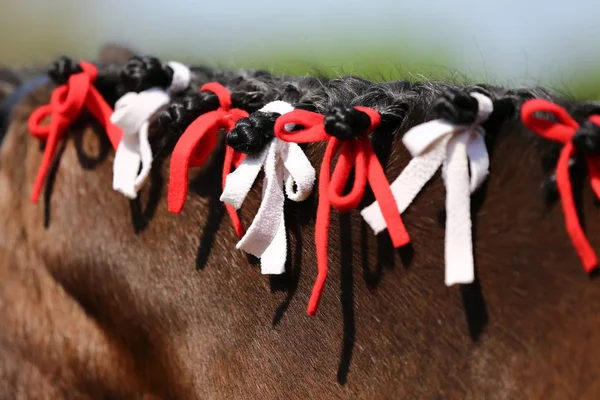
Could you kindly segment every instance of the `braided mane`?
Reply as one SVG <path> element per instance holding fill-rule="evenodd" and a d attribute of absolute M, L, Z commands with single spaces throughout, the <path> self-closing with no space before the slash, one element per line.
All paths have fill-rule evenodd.
<path fill-rule="evenodd" d="M 580 125 L 600 111 L 595 103 L 568 99 L 543 88 L 510 89 L 486 84 L 464 85 L 432 81 L 373 82 L 353 75 L 338 78 L 276 75 L 265 71 L 223 70 L 193 65 L 190 84 L 149 119 L 149 140 L 153 154 L 152 168 L 136 199 L 128 199 L 111 189 L 114 156 L 104 131 L 89 113 L 83 111 L 65 131 L 52 163 L 39 205 L 27 201 L 41 160 L 40 144 L 31 136 L 26 122 L 35 109 L 49 102 L 51 91 L 81 72 L 78 62 L 62 57 L 51 69 L 52 84 L 35 88 L 10 113 L 0 155 L 0 383 L 6 376 L 6 393 L 24 392 L 33 398 L 38 387 L 55 397 L 79 394 L 117 398 L 461 398 L 527 398 L 550 393 L 559 398 L 593 397 L 599 391 L 595 372 L 599 290 L 583 271 L 564 224 L 555 174 L 563 145 L 543 138 L 522 124 L 521 108 L 530 99 L 547 100 L 563 108 Z M 375 234 L 360 213 L 378 199 L 376 189 L 366 185 L 357 206 L 339 210 L 332 201 L 327 253 L 329 269 L 318 313 L 313 319 L 305 314 L 318 264 L 314 228 L 322 192 L 317 179 L 311 193 L 298 202 L 288 196 L 282 200 L 285 226 L 285 274 L 261 276 L 259 257 L 235 248 L 240 239 L 227 218 L 221 198 L 228 145 L 246 159 L 261 161 L 273 144 L 297 149 L 284 139 L 317 131 L 325 140 L 297 143 L 314 169 L 319 171 L 332 137 L 340 142 L 367 139 L 341 156 L 331 156 L 332 165 L 371 148 L 391 185 L 414 158 L 404 139 L 413 128 L 441 119 L 454 126 L 482 128 L 489 159 L 489 177 L 470 196 L 475 277 L 471 283 L 444 286 L 445 232 L 451 225 L 445 199 L 449 190 L 442 171 L 435 174 L 401 215 L 411 242 L 396 249 L 387 232 Z M 180 215 L 168 212 L 170 162 L 178 142 L 199 117 L 218 110 L 226 120 L 227 112 L 214 91 L 200 89 L 207 83 L 219 84 L 231 95 L 231 108 L 248 113 L 227 132 L 218 131 L 209 157 L 189 172 L 189 193 Z M 168 88 L 176 71 L 156 57 L 136 57 L 126 62 L 97 63 L 98 73 L 94 86 L 112 108 L 126 93 Z M 600 246 L 600 231 L 585 161 L 577 154 L 568 170 L 579 215 L 592 248 Z M 271 172 L 262 168 L 238 211 L 243 227 L 250 228 L 268 192 L 264 178 Z M 288 126 L 278 130 L 278 118 L 315 117 L 315 126 Z M 350 192 L 357 170 L 346 175 L 348 185 L 329 190 L 342 198 Z M 293 111 L 282 113 L 262 109 L 277 100 L 288 104 Z M 490 100 L 494 111 L 481 122 L 481 95 Z M 293 191 L 284 181 L 284 194 Z"/>

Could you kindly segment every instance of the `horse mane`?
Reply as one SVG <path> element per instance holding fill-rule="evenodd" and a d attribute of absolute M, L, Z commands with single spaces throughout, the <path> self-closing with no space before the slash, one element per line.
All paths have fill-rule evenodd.
<path fill-rule="evenodd" d="M 197 89 L 210 80 L 227 86 L 236 106 L 253 113 L 270 101 L 281 99 L 324 114 L 334 105 L 370 106 L 382 114 L 383 128 L 373 140 L 373 146 L 391 183 L 411 159 L 401 140 L 406 130 L 431 118 L 431 105 L 448 88 L 484 92 L 494 100 L 505 100 L 516 109 L 528 98 L 544 98 L 559 103 L 580 121 L 598 110 L 594 105 L 563 98 L 543 88 L 510 89 L 487 85 L 455 85 L 445 82 L 373 82 L 354 76 L 337 78 L 277 76 L 263 71 L 221 71 L 197 66 L 191 87 L 154 118 L 150 134 L 155 158 L 150 177 L 137 200 L 128 200 L 111 189 L 113 155 L 105 135 L 86 114 L 73 126 L 58 153 L 40 205 L 29 204 L 29 192 L 41 157 L 39 145 L 28 133 L 27 120 L 33 109 L 48 102 L 52 85 L 33 91 L 14 109 L 0 155 L 0 360 L 0 392 L 39 398 L 80 397 L 139 398 L 508 398 L 525 397 L 592 398 L 600 389 L 595 370 L 600 293 L 582 270 L 565 231 L 559 206 L 546 203 L 540 186 L 548 176 L 539 163 L 559 148 L 526 130 L 515 111 L 495 122 L 486 138 L 491 161 L 489 182 L 472 197 L 473 231 L 477 276 L 475 283 L 448 288 L 443 285 L 444 185 L 437 174 L 402 217 L 412 238 L 411 246 L 395 250 L 387 234 L 374 236 L 357 211 L 341 214 L 332 211 L 329 251 L 330 274 L 318 315 L 312 318 L 304 312 L 315 273 L 314 228 L 317 197 L 314 193 L 304 203 L 286 202 L 285 220 L 288 231 L 288 259 L 285 275 L 262 277 L 256 259 L 235 249 L 237 238 L 220 201 L 225 136 L 205 166 L 193 170 L 187 204 L 180 215 L 169 214 L 166 204 L 168 162 L 174 145 L 184 129 L 212 99 L 200 98 Z M 111 104 L 126 90 L 121 76 L 125 63 L 112 59 L 102 70 L 99 88 Z M 248 226 L 260 205 L 262 186 L 258 179 L 240 212 L 243 224 Z M 580 179 L 574 185 L 582 216 L 596 214 L 591 189 Z M 325 146 L 317 142 L 304 148 L 315 169 L 320 166 Z M 600 246 L 600 225 L 591 217 L 585 221 L 588 238 L 594 247 Z M 373 193 L 367 192 L 361 208 L 373 201 Z"/>

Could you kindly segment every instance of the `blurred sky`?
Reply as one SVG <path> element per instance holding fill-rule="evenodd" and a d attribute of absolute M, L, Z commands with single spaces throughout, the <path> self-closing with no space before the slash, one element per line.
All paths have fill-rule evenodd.
<path fill-rule="evenodd" d="M 335 0 L 221 0 L 217 1 L 101 0 L 96 1 L 58 0 L 0 0 L 0 61 L 18 64 L 43 61 L 62 53 L 83 57 L 94 57 L 101 42 L 116 41 L 132 45 L 144 54 L 174 55 L 183 61 L 219 61 L 232 64 L 251 56 L 262 58 L 266 63 L 277 54 L 298 55 L 307 65 L 317 60 L 323 52 L 352 53 L 355 48 L 381 50 L 379 62 L 418 62 L 410 67 L 419 73 L 419 63 L 431 62 L 414 54 L 439 55 L 440 63 L 481 80 L 510 84 L 538 82 L 568 85 L 585 73 L 594 73 L 600 59 L 600 0 L 559 1 L 549 0 Z"/>

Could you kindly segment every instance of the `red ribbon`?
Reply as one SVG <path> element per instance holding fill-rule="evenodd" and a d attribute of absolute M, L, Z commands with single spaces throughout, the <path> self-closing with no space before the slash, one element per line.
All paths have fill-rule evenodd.
<path fill-rule="evenodd" d="M 79 64 L 83 71 L 70 76 L 67 83 L 57 87 L 53 92 L 49 104 L 38 107 L 29 117 L 28 126 L 32 135 L 46 143 L 41 165 L 35 180 L 31 199 L 33 203 L 37 202 L 58 144 L 69 126 L 80 114 L 84 106 L 103 126 L 114 149 L 118 147 L 122 134 L 121 129 L 109 121 L 113 111 L 93 85 L 99 73 L 93 64 L 81 61 Z M 41 124 L 50 116 L 50 123 L 46 125 Z"/>
<path fill-rule="evenodd" d="M 170 177 L 168 195 L 168 208 L 171 212 L 180 213 L 186 200 L 188 189 L 188 168 L 202 166 L 217 144 L 218 132 L 221 128 L 227 132 L 233 128 L 238 120 L 250 116 L 246 111 L 232 107 L 231 95 L 227 89 L 219 83 L 211 82 L 202 86 L 200 91 L 211 91 L 218 97 L 220 106 L 217 110 L 208 112 L 202 115 L 189 125 L 177 143 L 172 154 L 170 166 Z M 225 187 L 226 177 L 231 171 L 233 167 L 237 167 L 245 157 L 245 154 L 236 152 L 230 146 L 226 146 L 226 150 L 222 176 L 222 186 Z M 237 234 L 241 238 L 245 233 L 236 210 L 230 205 L 225 205 Z"/>
<path fill-rule="evenodd" d="M 545 138 L 564 144 L 556 168 L 556 181 L 561 200 L 565 221 L 566 229 L 586 271 L 590 273 L 598 264 L 598 260 L 580 225 L 575 204 L 573 197 L 569 171 L 569 160 L 576 152 L 572 140 L 580 126 L 569 114 L 565 109 L 553 103 L 539 99 L 532 99 L 523 104 L 521 110 L 521 117 L 524 124 L 531 130 Z M 586 155 L 585 158 L 592 188 L 598 198 L 600 198 L 600 156 L 594 156 Z M 537 117 L 533 114 L 540 112 L 549 113 L 558 119 L 558 123 L 549 120 Z M 588 120 L 597 125 L 600 125 L 600 116 L 591 116 Z"/>
<path fill-rule="evenodd" d="M 320 141 L 328 141 L 319 176 L 319 200 L 316 219 L 315 240 L 317 254 L 318 272 L 306 312 L 313 317 L 316 313 L 328 272 L 328 259 L 327 252 L 331 205 L 340 212 L 350 211 L 358 206 L 364 194 L 366 185 L 368 181 L 380 206 L 387 225 L 394 247 L 400 247 L 409 243 L 410 239 L 403 223 L 388 181 L 381 165 L 366 135 L 374 131 L 379 125 L 381 117 L 374 109 L 363 107 L 354 107 L 359 111 L 366 113 L 371 119 L 370 128 L 360 137 L 343 141 L 327 134 L 324 125 L 324 116 L 320 114 L 298 109 L 280 116 L 277 120 L 274 128 L 275 134 L 281 140 L 297 143 L 308 143 Z M 343 194 L 353 168 L 354 170 L 354 180 L 350 193 Z M 288 131 L 284 128 L 288 123 L 305 127 L 298 131 Z M 331 164 L 338 151 L 340 153 L 337 163 L 330 178 Z"/>

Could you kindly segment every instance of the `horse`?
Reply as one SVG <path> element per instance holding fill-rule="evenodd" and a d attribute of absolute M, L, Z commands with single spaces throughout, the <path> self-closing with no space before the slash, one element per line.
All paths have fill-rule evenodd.
<path fill-rule="evenodd" d="M 566 232 L 559 204 L 545 201 L 540 185 L 548 176 L 539 162 L 558 148 L 529 131 L 514 112 L 489 130 L 486 139 L 490 154 L 490 178 L 471 200 L 476 278 L 474 283 L 448 287 L 443 284 L 445 192 L 442 176 L 436 175 L 402 216 L 412 243 L 396 250 L 387 234 L 374 235 L 357 210 L 346 213 L 332 212 L 329 236 L 329 275 L 316 316 L 305 313 L 317 264 L 314 237 L 318 192 L 301 203 L 285 201 L 288 253 L 285 275 L 262 276 L 256 259 L 236 249 L 237 236 L 220 201 L 225 135 L 205 165 L 192 170 L 186 204 L 180 215 L 168 212 L 166 197 L 171 146 L 162 140 L 166 133 L 155 114 L 150 134 L 155 156 L 148 182 L 133 201 L 111 190 L 113 152 L 102 128 L 86 113 L 71 126 L 54 159 L 40 204 L 28 201 L 42 154 L 39 142 L 30 135 L 27 122 L 33 110 L 49 101 L 54 84 L 46 83 L 28 92 L 11 110 L 0 154 L 0 398 L 280 399 L 527 398 L 594 399 L 600 391 L 597 367 L 600 287 L 581 268 Z M 442 82 L 371 82 L 356 77 L 310 80 L 308 92 L 294 93 L 295 99 L 316 91 L 305 103 L 320 113 L 337 103 L 395 109 L 392 127 L 372 141 L 390 183 L 412 159 L 400 140 L 409 129 L 429 119 L 430 108 L 443 91 L 456 85 Z M 480 84 L 477 89 L 496 99 L 508 97 L 518 106 L 528 98 L 544 98 L 561 104 L 580 121 L 597 111 L 595 107 L 539 89 L 510 90 Z M 249 112 L 302 86 L 305 78 L 277 77 L 265 84 L 270 89 Z M 581 219 L 596 212 L 593 194 L 582 171 L 573 184 Z M 241 209 L 241 222 L 248 227 L 260 204 L 262 185 L 258 179 Z M 17 73 L 0 73 L 3 99 L 27 80 Z M 103 51 L 99 61 L 122 68 L 131 55 L 128 51 Z M 600 246 L 600 222 L 585 218 L 586 234 L 593 248 Z M 326 146 L 321 143 L 305 146 L 306 156 L 318 169 Z M 215 78 L 208 72 L 191 89 Z M 362 206 L 374 200 L 368 192 Z M 235 85 L 244 84 L 238 74 Z"/>

